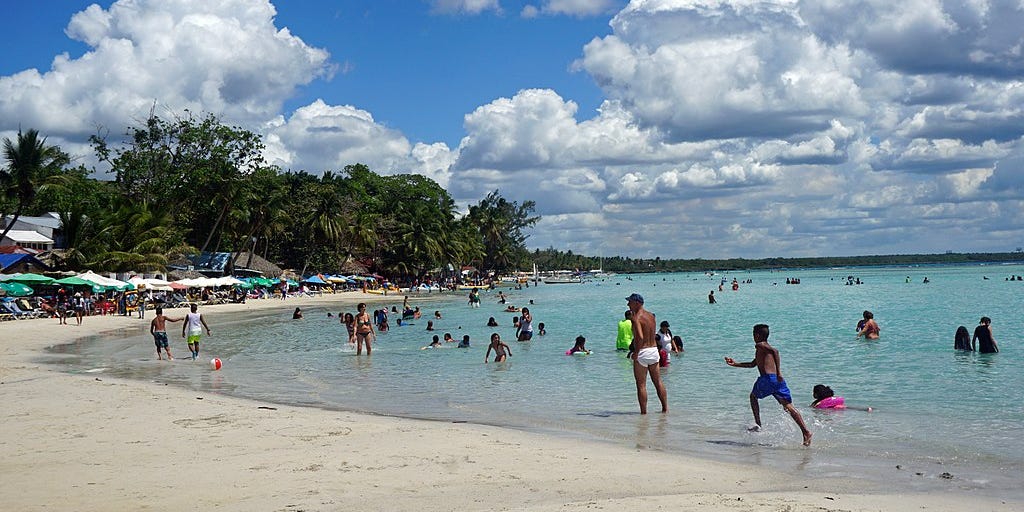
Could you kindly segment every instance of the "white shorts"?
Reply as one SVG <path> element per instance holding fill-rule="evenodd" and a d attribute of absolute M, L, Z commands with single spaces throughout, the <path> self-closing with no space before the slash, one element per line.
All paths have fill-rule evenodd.
<path fill-rule="evenodd" d="M 636 356 L 636 361 L 641 365 L 647 367 L 654 365 L 659 364 L 660 360 L 660 355 L 657 347 L 649 347 L 640 350 Z"/>

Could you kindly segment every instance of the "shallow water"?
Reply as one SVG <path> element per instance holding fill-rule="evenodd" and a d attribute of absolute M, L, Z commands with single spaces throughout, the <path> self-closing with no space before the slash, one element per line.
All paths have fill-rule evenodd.
<path fill-rule="evenodd" d="M 485 292 L 481 309 L 469 309 L 463 295 L 413 295 L 425 316 L 410 326 L 395 327 L 379 337 L 372 357 L 357 357 L 343 339 L 344 328 L 322 308 L 308 308 L 305 321 L 290 321 L 292 307 L 286 301 L 278 314 L 241 317 L 229 323 L 217 316 L 213 337 L 204 338 L 202 361 L 156 362 L 149 334 L 116 340 L 91 340 L 60 348 L 52 358 L 76 371 L 89 370 L 275 402 L 421 418 L 485 423 L 565 435 L 583 435 L 612 442 L 772 466 L 815 476 L 862 476 L 909 489 L 954 488 L 1018 497 L 1024 458 L 1021 355 L 1019 315 L 1024 282 L 1003 280 L 1007 275 L 1024 275 L 1019 264 L 960 267 L 860 268 L 731 273 L 710 277 L 700 273 L 623 276 L 581 284 L 541 285 L 518 291 L 505 290 L 512 303 L 529 306 L 537 323 L 545 322 L 548 334 L 527 343 L 514 342 L 513 314 L 503 312 L 494 292 Z M 684 339 L 685 349 L 663 373 L 668 389 L 671 414 L 639 416 L 630 363 L 614 350 L 615 327 L 625 308 L 625 295 L 643 293 L 647 307 Z M 721 358 L 753 359 L 751 326 L 761 322 L 771 325 L 771 343 L 780 349 L 783 372 L 797 404 L 815 435 L 812 450 L 801 448 L 798 428 L 772 399 L 760 402 L 765 431 L 754 434 L 745 431 L 752 423 L 747 396 L 757 371 L 727 367 Z M 981 315 L 990 316 L 1001 354 L 955 353 L 953 332 L 962 324 L 972 331 Z M 827 383 L 851 405 L 874 407 L 876 412 L 811 410 L 811 387 Z M 489 333 L 498 331 L 513 350 L 509 362 L 483 364 Z M 879 341 L 856 339 L 854 327 L 864 309 L 872 310 L 883 331 Z M 420 350 L 434 334 L 471 335 L 472 348 Z M 564 356 L 577 334 L 585 336 L 594 355 L 579 357 Z M 753 280 L 736 291 L 716 291 L 720 278 Z M 172 349 L 179 358 L 188 353 L 182 340 L 172 334 Z M 424 330 L 434 309 L 443 312 L 433 333 Z M 225 361 L 222 371 L 209 371 L 208 360 L 215 356 Z M 865 284 L 844 286 L 846 275 L 858 276 Z M 484 327 L 490 315 L 498 319 L 499 328 Z M 714 289 L 719 304 L 707 304 L 709 290 Z M 801 285 L 785 285 L 786 277 L 800 277 Z M 652 386 L 650 410 L 659 410 Z M 952 481 L 938 477 L 944 471 L 953 475 Z"/>

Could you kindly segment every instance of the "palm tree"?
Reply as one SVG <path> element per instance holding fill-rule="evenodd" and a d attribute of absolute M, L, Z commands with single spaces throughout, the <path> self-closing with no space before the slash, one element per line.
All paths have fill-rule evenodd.
<path fill-rule="evenodd" d="M 24 133 L 19 131 L 16 144 L 6 137 L 4 141 L 4 156 L 7 162 L 7 169 L 0 172 L 0 184 L 6 197 L 16 202 L 13 218 L 0 235 L 0 239 L 6 236 L 26 208 L 36 197 L 38 183 L 42 178 L 43 171 L 60 157 L 60 150 L 54 146 L 47 146 L 45 138 L 40 139 L 38 130 L 31 129 Z"/>
<path fill-rule="evenodd" d="M 175 226 L 173 218 L 166 212 L 153 211 L 143 203 L 134 203 L 122 206 L 102 220 L 97 238 L 102 240 L 104 250 L 95 257 L 95 266 L 100 269 L 114 271 L 151 270 L 164 270 L 169 257 L 174 258 L 195 250 L 184 243 L 184 235 Z"/>

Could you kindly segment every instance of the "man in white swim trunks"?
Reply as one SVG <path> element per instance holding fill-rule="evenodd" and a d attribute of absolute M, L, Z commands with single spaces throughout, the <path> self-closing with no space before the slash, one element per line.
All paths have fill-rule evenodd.
<path fill-rule="evenodd" d="M 661 381 L 659 368 L 660 356 L 656 339 L 656 322 L 654 314 L 644 309 L 644 299 L 639 293 L 634 293 L 627 297 L 628 306 L 632 314 L 632 322 L 633 340 L 635 351 L 633 356 L 634 364 L 634 375 L 637 389 L 637 393 L 641 414 L 647 414 L 647 391 L 646 382 L 648 373 L 662 405 L 662 413 L 668 413 L 667 395 L 663 382 Z"/>

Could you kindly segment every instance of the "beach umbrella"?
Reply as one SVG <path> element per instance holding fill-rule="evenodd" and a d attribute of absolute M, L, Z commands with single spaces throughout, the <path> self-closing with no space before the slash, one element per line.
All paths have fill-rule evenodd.
<path fill-rule="evenodd" d="M 8 296 L 20 297 L 29 296 L 35 293 L 33 289 L 23 284 L 15 282 L 0 282 L 0 290 L 3 290 Z"/>
<path fill-rule="evenodd" d="M 54 281 L 55 284 L 63 285 L 68 286 L 94 286 L 97 284 L 83 279 L 76 276 L 71 276 L 65 278 Z"/>
<path fill-rule="evenodd" d="M 52 284 L 56 284 L 64 286 L 69 286 L 73 287 L 77 286 L 84 287 L 89 287 L 94 293 L 98 293 L 104 291 L 104 287 L 95 283 L 80 278 L 76 276 L 72 276 L 54 281 Z"/>
<path fill-rule="evenodd" d="M 10 282 L 15 282 L 30 285 L 43 285 L 55 283 L 55 280 L 51 278 L 37 274 L 31 273 L 25 273 L 10 277 L 5 281 Z"/>
<path fill-rule="evenodd" d="M 323 279 L 316 275 L 307 278 L 302 281 L 306 283 L 317 284 L 326 284 L 326 283 Z"/>
<path fill-rule="evenodd" d="M 107 291 L 113 290 L 120 291 L 135 289 L 135 285 L 129 282 L 126 282 L 114 279 L 97 274 L 91 271 L 90 271 L 76 275 L 76 277 L 96 284 L 102 287 Z"/>

